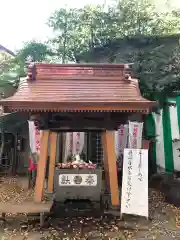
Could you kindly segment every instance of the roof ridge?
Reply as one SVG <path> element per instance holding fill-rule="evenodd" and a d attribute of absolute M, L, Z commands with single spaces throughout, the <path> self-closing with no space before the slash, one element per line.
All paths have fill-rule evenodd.
<path fill-rule="evenodd" d="M 11 97 L 1 101 L 2 105 L 7 107 L 12 110 L 12 109 L 28 111 L 48 111 L 52 112 L 61 111 L 120 111 L 137 111 L 148 112 L 150 108 L 154 103 L 142 97 L 139 88 L 137 79 L 131 77 L 131 75 L 127 73 L 126 68 L 118 65 L 111 67 L 113 65 L 95 65 L 94 69 L 91 65 L 83 65 L 83 67 L 78 64 L 70 65 L 37 64 L 31 63 L 28 68 L 28 77 L 20 84 L 16 93 Z"/>
<path fill-rule="evenodd" d="M 101 78 L 105 80 L 109 78 L 118 80 L 121 79 L 125 79 L 125 73 L 127 68 L 127 64 L 121 65 L 123 64 L 115 64 L 117 65 L 111 64 L 82 64 L 84 65 L 78 64 L 43 64 L 45 63 L 38 64 L 34 63 L 30 63 L 28 67 L 28 70 L 27 75 L 29 79 L 29 80 L 44 79 L 42 78 L 58 79 L 62 78 L 63 79 L 77 79 L 81 80 L 89 78 L 90 79 L 97 79 L 101 80 Z"/>

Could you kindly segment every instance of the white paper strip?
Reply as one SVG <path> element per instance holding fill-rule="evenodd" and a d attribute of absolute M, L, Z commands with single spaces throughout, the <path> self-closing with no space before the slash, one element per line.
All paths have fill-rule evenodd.
<path fill-rule="evenodd" d="M 80 154 L 83 148 L 84 144 L 84 132 L 73 132 L 73 146 L 72 151 L 73 155 Z"/>

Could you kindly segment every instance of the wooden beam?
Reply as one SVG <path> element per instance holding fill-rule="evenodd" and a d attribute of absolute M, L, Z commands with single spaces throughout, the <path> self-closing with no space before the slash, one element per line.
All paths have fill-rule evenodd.
<path fill-rule="evenodd" d="M 105 134 L 105 139 L 104 143 L 105 155 L 107 159 L 108 170 L 109 180 L 110 189 L 111 199 L 111 203 L 113 207 L 119 207 L 120 204 L 119 195 L 118 181 L 117 174 L 117 167 L 115 149 L 115 142 L 114 131 L 107 131 L 103 134 Z"/>
<path fill-rule="evenodd" d="M 46 168 L 46 166 L 48 155 L 48 147 L 49 131 L 47 130 L 43 130 L 42 132 L 40 146 L 40 153 L 38 162 L 37 167 L 37 173 L 35 189 L 35 194 L 34 198 L 35 202 L 41 202 L 43 198 L 44 184 Z"/>
<path fill-rule="evenodd" d="M 83 119 L 76 119 L 76 123 L 72 118 L 72 121 L 65 121 L 53 122 L 49 122 L 47 126 L 49 128 L 57 128 L 61 129 L 65 128 L 70 129 L 83 129 L 87 128 L 102 129 L 112 129 L 112 130 L 116 128 L 121 124 L 125 124 L 127 122 L 125 121 L 123 122 L 122 120 L 121 122 L 111 121 L 111 120 L 107 122 L 103 121 L 90 121 Z M 43 124 L 42 127 L 44 127 Z"/>
<path fill-rule="evenodd" d="M 48 191 L 49 193 L 53 193 L 54 179 L 55 164 L 56 160 L 56 156 L 57 140 L 57 133 L 53 132 L 51 132 L 50 137 L 50 158 L 49 165 L 48 182 Z"/>

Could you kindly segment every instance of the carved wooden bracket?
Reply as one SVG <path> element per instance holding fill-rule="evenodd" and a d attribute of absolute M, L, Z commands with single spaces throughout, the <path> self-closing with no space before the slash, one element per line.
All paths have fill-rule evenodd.
<path fill-rule="evenodd" d="M 33 81 L 37 80 L 36 79 L 36 75 L 37 71 L 36 72 L 36 67 L 35 63 L 30 63 L 28 67 L 28 71 L 27 74 L 28 80 Z"/>

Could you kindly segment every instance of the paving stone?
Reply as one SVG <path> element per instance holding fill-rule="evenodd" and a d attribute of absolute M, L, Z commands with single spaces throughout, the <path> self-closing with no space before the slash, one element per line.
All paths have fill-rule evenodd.
<path fill-rule="evenodd" d="M 40 240 L 42 238 L 42 234 L 36 232 L 34 233 L 29 233 L 28 236 L 27 240 Z"/>
<path fill-rule="evenodd" d="M 115 239 L 126 240 L 125 236 L 123 232 L 124 231 L 120 231 L 116 232 L 106 232 L 105 236 L 106 235 L 109 239 Z"/>
<path fill-rule="evenodd" d="M 178 240 L 177 238 L 169 237 L 170 236 L 159 235 L 157 239 L 158 240 L 175 240 L 173 239 Z"/>
<path fill-rule="evenodd" d="M 24 236 L 19 235 L 17 236 L 13 236 L 9 239 L 16 240 L 24 240 Z M 4 239 L 6 240 L 6 238 Z M 3 239 L 3 238 L 2 237 L 2 239 Z M 8 239 L 8 238 L 7 237 L 7 239 Z"/>

